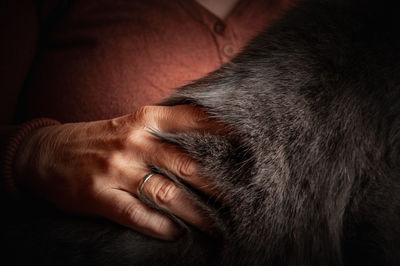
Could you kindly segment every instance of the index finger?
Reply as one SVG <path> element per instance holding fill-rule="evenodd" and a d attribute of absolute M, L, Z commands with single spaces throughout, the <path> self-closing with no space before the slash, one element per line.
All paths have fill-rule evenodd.
<path fill-rule="evenodd" d="M 199 107 L 190 105 L 179 105 L 175 106 L 146 106 L 139 109 L 137 116 L 141 117 L 142 122 L 145 126 L 158 131 L 174 133 L 178 132 L 198 130 L 206 130 L 218 132 L 224 129 L 222 123 L 210 117 L 208 113 L 203 109 Z"/>

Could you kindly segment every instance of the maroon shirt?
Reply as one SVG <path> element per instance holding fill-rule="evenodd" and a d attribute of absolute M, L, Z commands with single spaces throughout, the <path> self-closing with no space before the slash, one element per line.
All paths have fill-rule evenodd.
<path fill-rule="evenodd" d="M 241 0 L 225 21 L 220 20 L 193 0 L 139 0 L 135 1 L 113 0 L 94 0 L 74 1 L 66 1 L 64 8 L 49 12 L 42 8 L 42 17 L 48 26 L 42 33 L 41 47 L 37 56 L 25 87 L 22 118 L 49 117 L 65 122 L 87 121 L 111 118 L 133 112 L 137 107 L 156 103 L 173 92 L 175 88 L 197 79 L 218 68 L 233 58 L 248 42 L 293 4 L 294 0 Z"/>

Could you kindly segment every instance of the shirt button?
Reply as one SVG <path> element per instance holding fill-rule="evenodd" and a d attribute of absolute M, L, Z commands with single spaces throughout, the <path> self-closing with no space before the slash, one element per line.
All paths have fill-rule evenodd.
<path fill-rule="evenodd" d="M 228 44 L 223 47 L 223 51 L 226 56 L 231 57 L 235 54 L 235 51 L 233 46 L 229 44 Z"/>
<path fill-rule="evenodd" d="M 218 21 L 218 22 L 214 24 L 214 31 L 218 34 L 223 34 L 223 33 L 225 29 L 225 25 L 221 22 Z"/>

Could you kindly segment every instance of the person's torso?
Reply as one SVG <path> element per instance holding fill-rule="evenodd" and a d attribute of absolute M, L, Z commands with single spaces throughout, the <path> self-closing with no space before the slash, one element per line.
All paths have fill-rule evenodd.
<path fill-rule="evenodd" d="M 241 0 L 224 22 L 194 1 L 164 1 L 160 0 L 138 1 L 101 1 L 88 0 L 84 1 L 69 1 L 65 8 L 60 10 L 55 24 L 43 34 L 39 52 L 26 85 L 20 108 L 21 119 L 47 116 L 64 122 L 87 121 L 111 118 L 132 112 L 142 105 L 154 104 L 170 94 L 176 88 L 200 78 L 212 71 L 217 69 L 230 60 L 254 37 L 280 15 L 293 1 L 281 1 Z"/>

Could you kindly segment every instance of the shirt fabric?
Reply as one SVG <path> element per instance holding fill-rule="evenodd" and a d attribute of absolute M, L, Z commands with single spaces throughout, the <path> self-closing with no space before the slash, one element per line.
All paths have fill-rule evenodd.
<path fill-rule="evenodd" d="M 89 121 L 112 118 L 132 112 L 140 106 L 154 104 L 171 94 L 176 88 L 198 79 L 219 68 L 240 52 L 246 44 L 293 5 L 293 0 L 241 0 L 224 22 L 193 0 L 130 0 L 70 0 L 53 7 L 49 4 L 42 4 L 39 9 L 42 24 L 39 50 L 24 89 L 19 107 L 20 121 L 38 117 L 50 117 L 63 122 Z"/>

